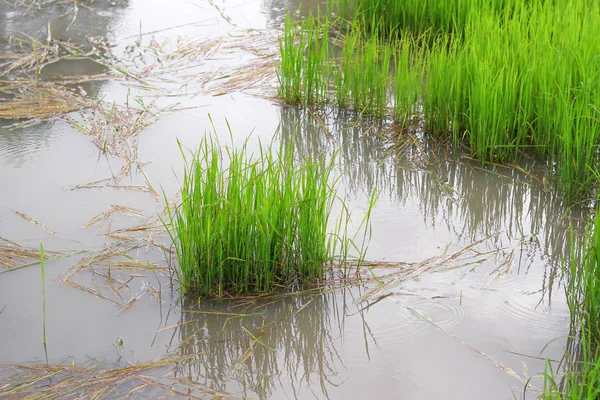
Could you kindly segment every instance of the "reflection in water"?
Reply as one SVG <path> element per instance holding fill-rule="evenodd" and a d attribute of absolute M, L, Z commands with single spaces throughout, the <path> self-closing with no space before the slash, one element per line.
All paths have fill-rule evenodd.
<path fill-rule="evenodd" d="M 282 26 L 285 20 L 286 12 L 288 11 L 294 15 L 298 13 L 299 17 L 307 17 L 311 13 L 316 14 L 319 6 L 323 14 L 326 10 L 325 3 L 326 5 L 327 0 L 306 0 L 302 1 L 298 0 L 267 0 L 262 2 L 262 7 L 263 11 L 267 16 L 269 20 L 269 24 L 274 27 L 278 27 Z"/>
<path fill-rule="evenodd" d="M 328 397 L 328 390 L 342 383 L 336 372 L 345 366 L 336 346 L 343 339 L 345 318 L 349 313 L 350 292 L 343 290 L 339 292 L 312 291 L 302 294 L 285 294 L 264 299 L 249 299 L 234 301 L 202 301 L 198 306 L 192 301 L 184 302 L 180 332 L 180 347 L 182 356 L 199 353 L 194 359 L 180 366 L 176 372 L 180 378 L 192 380 L 215 390 L 234 392 L 241 391 L 244 396 L 269 398 L 275 391 L 285 393 L 288 398 L 300 398 L 301 393 L 320 393 L 316 397 Z"/>
<path fill-rule="evenodd" d="M 342 114 L 324 115 L 291 108 L 282 108 L 280 131 L 284 142 L 293 139 L 300 154 L 311 157 L 339 149 L 338 160 L 341 164 L 343 185 L 349 193 L 370 193 L 374 188 L 398 207 L 418 206 L 428 229 L 446 231 L 462 243 L 469 243 L 490 236 L 497 248 L 516 247 L 512 264 L 517 272 L 526 274 L 535 258 L 540 259 L 545 265 L 543 289 L 552 288 L 564 257 L 570 250 L 569 226 L 579 232 L 583 231 L 588 212 L 580 208 L 567 208 L 559 197 L 544 184 L 546 178 L 538 178 L 535 174 L 543 174 L 544 166 L 538 167 L 534 160 L 522 160 L 519 168 L 506 168 L 469 162 L 459 155 L 451 158 L 461 161 L 455 162 L 417 131 L 420 140 L 417 145 L 405 146 L 399 151 L 377 137 L 390 127 L 382 127 L 372 122 L 355 122 L 352 116 Z"/>
<path fill-rule="evenodd" d="M 63 41 L 69 41 L 79 44 L 86 44 L 89 37 L 108 37 L 109 33 L 118 23 L 129 4 L 129 0 L 121 0 L 113 2 L 106 1 L 100 2 L 89 1 L 69 2 L 56 1 L 52 2 L 41 2 L 8 0 L 0 3 L 0 39 L 22 34 L 44 43 L 50 32 L 52 38 Z"/>

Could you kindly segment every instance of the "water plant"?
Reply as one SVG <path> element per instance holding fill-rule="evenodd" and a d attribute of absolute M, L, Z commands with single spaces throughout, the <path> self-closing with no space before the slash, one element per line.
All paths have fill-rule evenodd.
<path fill-rule="evenodd" d="M 569 283 L 565 288 L 567 301 L 570 311 L 570 328 L 571 334 L 565 357 L 564 373 L 562 380 L 558 380 L 558 372 L 553 370 L 548 360 L 544 376 L 544 386 L 543 399 L 552 400 L 582 399 L 587 400 L 597 399 L 600 395 L 600 221 L 597 208 L 595 219 L 588 224 L 581 247 L 574 246 L 570 256 L 570 268 Z"/>
<path fill-rule="evenodd" d="M 413 1 L 367 0 L 363 1 L 331 0 L 327 7 L 348 20 L 313 17 L 293 23 L 288 15 L 280 48 L 282 63 L 279 73 L 281 86 L 280 95 L 287 101 L 309 105 L 327 102 L 350 108 L 361 114 L 393 119 L 401 123 L 419 117 L 429 133 L 452 138 L 467 145 L 474 156 L 482 160 L 498 162 L 513 160 L 524 151 L 532 151 L 546 158 L 556 184 L 570 201 L 585 197 L 595 185 L 593 171 L 598 162 L 598 148 L 600 137 L 600 66 L 597 61 L 600 47 L 596 38 L 600 36 L 600 1 L 566 0 L 531 2 L 522 0 L 474 1 Z"/>
<path fill-rule="evenodd" d="M 205 138 L 197 151 L 186 154 L 186 150 L 180 146 L 186 165 L 183 180 L 181 205 L 168 210 L 169 231 L 175 247 L 178 261 L 177 274 L 182 292 L 219 297 L 228 292 L 268 292 L 274 283 L 287 283 L 298 280 L 306 282 L 323 277 L 327 266 L 338 256 L 345 260 L 349 248 L 347 236 L 342 229 L 345 225 L 338 220 L 335 232 L 328 232 L 328 224 L 333 204 L 336 198 L 335 185 L 336 180 L 332 175 L 335 157 L 329 160 L 295 160 L 293 146 L 261 146 L 257 155 L 248 155 L 246 143 L 240 148 L 222 148 L 216 139 Z"/>
<path fill-rule="evenodd" d="M 47 346 L 46 335 L 46 307 L 45 284 L 45 259 L 44 248 L 42 243 L 40 243 L 40 257 L 41 269 L 42 291 L 42 308 L 43 330 L 43 343 L 45 350 Z"/>
<path fill-rule="evenodd" d="M 329 58 L 329 19 L 310 15 L 300 27 L 293 23 L 288 12 L 285 22 L 284 35 L 280 42 L 281 65 L 278 72 L 279 86 L 279 95 L 291 102 L 300 102 L 304 104 L 320 103 L 325 101 L 327 96 L 328 75 L 326 69 Z"/>

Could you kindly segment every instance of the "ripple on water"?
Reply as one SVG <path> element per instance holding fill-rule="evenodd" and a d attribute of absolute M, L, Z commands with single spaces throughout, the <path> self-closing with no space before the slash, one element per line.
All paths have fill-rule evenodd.
<path fill-rule="evenodd" d="M 74 205 L 88 205 L 101 203 L 105 202 L 105 197 L 104 190 L 93 188 L 88 189 L 68 189 L 64 191 L 61 197 L 65 202 Z"/>
<path fill-rule="evenodd" d="M 409 307 L 440 328 L 445 329 L 455 326 L 461 318 L 470 314 L 471 310 L 467 303 L 461 303 L 460 298 L 441 298 L 424 299 L 417 302 Z"/>
<path fill-rule="evenodd" d="M 419 335 L 427 329 L 428 324 L 412 312 L 403 304 L 385 299 L 384 301 L 375 305 L 368 312 L 367 322 L 375 334 L 377 343 L 384 348 L 395 348 L 405 344 L 406 340 Z M 371 315 L 375 313 L 379 315 Z"/>
<path fill-rule="evenodd" d="M 541 301 L 543 294 L 539 290 L 525 285 L 523 277 L 509 277 L 501 278 L 492 288 L 496 289 L 487 293 L 478 303 L 478 311 L 484 320 L 521 330 L 525 335 L 553 338 L 562 333 L 569 320 L 568 310 L 564 308 L 551 311 Z M 533 280 L 528 278 L 527 282 Z"/>
<path fill-rule="evenodd" d="M 40 149 L 48 148 L 52 140 L 52 131 L 47 124 L 41 124 L 16 130 L 2 129 L 11 123 L 17 121 L 8 121 L 0 124 L 0 163 L 7 166 L 15 168 L 19 168 L 29 162 L 37 156 Z"/>

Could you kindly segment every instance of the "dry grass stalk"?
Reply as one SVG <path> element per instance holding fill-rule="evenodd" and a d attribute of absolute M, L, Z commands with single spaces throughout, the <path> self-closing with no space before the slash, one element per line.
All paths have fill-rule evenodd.
<path fill-rule="evenodd" d="M 181 382 L 172 378 L 167 378 L 163 372 L 167 368 L 171 368 L 185 360 L 201 356 L 203 354 L 193 354 L 179 357 L 170 357 L 142 364 L 109 370 L 103 369 L 103 364 L 97 363 L 80 366 L 64 364 L 54 365 L 43 365 L 33 364 L 27 365 L 17 364 L 0 366 L 0 370 L 9 374 L 6 378 L 0 379 L 0 398 L 8 400 L 25 399 L 45 399 L 52 400 L 66 398 L 88 398 L 95 399 L 126 398 L 137 398 L 144 395 L 144 388 L 157 388 L 164 392 L 165 397 L 177 395 L 189 398 L 205 398 L 200 396 L 208 394 L 216 398 L 227 398 L 233 396 L 228 393 L 213 391 L 192 382 Z M 161 378 L 155 379 L 149 376 L 153 373 L 160 373 Z M 183 386 L 191 391 L 178 390 L 177 386 Z M 158 393 L 152 390 L 153 397 Z"/>
<path fill-rule="evenodd" d="M 224 95 L 234 91 L 244 91 L 249 89 L 258 88 L 264 89 L 276 76 L 275 71 L 279 61 L 267 58 L 263 58 L 250 62 L 243 66 L 236 68 L 224 75 L 221 73 L 211 74 L 206 77 L 202 83 L 208 92 L 215 96 Z"/>
<path fill-rule="evenodd" d="M 145 186 L 141 185 L 121 185 L 107 184 L 106 187 L 118 189 L 128 190 L 148 193 L 152 195 L 155 199 L 159 199 L 159 196 L 155 189 L 150 185 Z"/>
<path fill-rule="evenodd" d="M 147 271 L 162 271 L 167 269 L 167 267 L 161 267 L 154 263 L 148 261 L 142 260 L 126 260 L 122 261 L 101 262 L 96 265 L 110 267 L 111 270 L 124 270 Z"/>
<path fill-rule="evenodd" d="M 9 97 L 0 97 L 0 119 L 21 120 L 25 119 L 30 120 L 34 123 L 64 115 L 71 112 L 91 107 L 93 103 L 78 93 L 59 84 L 51 82 L 44 82 L 28 80 L 19 80 L 15 81 L 0 81 L 0 92 L 4 92 Z"/>
<path fill-rule="evenodd" d="M 78 0 L 9 0 L 8 3 L 14 7 L 20 6 L 22 7 L 26 7 L 28 10 L 34 8 L 40 9 L 45 6 L 53 4 L 67 4 L 72 3 L 76 6 Z"/>
<path fill-rule="evenodd" d="M 499 361 L 493 358 L 484 352 L 474 347 L 466 342 L 462 339 L 455 335 L 447 331 L 426 317 L 411 308 L 406 307 L 417 316 L 430 324 L 439 330 L 447 334 L 454 339 L 460 343 L 464 346 L 478 354 L 504 372 L 516 379 L 521 383 L 527 388 L 531 387 L 531 380 L 527 379 L 527 377 L 522 377 L 516 372 Z"/>
<path fill-rule="evenodd" d="M 201 40 L 178 37 L 175 44 L 171 50 L 167 41 L 160 44 L 154 40 L 151 41 L 148 49 L 154 53 L 163 63 L 166 63 L 180 60 L 189 63 L 205 60 L 214 56 L 223 42 L 221 39 L 215 39 Z"/>
<path fill-rule="evenodd" d="M 101 188 L 106 187 L 106 184 L 110 182 L 112 178 L 108 178 L 104 179 L 91 182 L 85 184 L 81 184 L 74 186 L 71 190 L 89 189 L 94 188 Z"/>
<path fill-rule="evenodd" d="M 118 315 L 122 314 L 129 309 L 142 297 L 147 294 L 154 298 L 157 302 L 161 302 L 161 293 L 154 288 L 150 283 L 144 282 L 142 286 L 137 293 L 132 296 L 119 310 Z"/>
<path fill-rule="evenodd" d="M 137 136 L 147 127 L 157 119 L 157 114 L 152 113 L 145 107 L 141 110 L 129 107 L 122 109 L 114 105 L 110 107 L 101 103 L 96 103 L 91 109 L 91 115 L 81 114 L 82 123 L 72 118 L 68 118 L 69 123 L 76 129 L 92 138 L 94 143 L 100 151 L 121 158 L 125 160 L 125 164 L 121 169 L 119 176 L 115 178 L 115 182 L 119 182 L 130 172 L 132 165 L 137 161 Z"/>
<path fill-rule="evenodd" d="M 221 40 L 194 40 L 182 38 L 178 38 L 176 42 L 166 41 L 159 43 L 152 39 L 146 46 L 137 42 L 126 47 L 125 54 L 119 61 L 107 61 L 113 68 L 136 82 L 130 86 L 153 92 L 154 95 L 163 94 L 168 96 L 177 95 L 188 95 L 187 88 L 188 84 L 201 75 L 202 71 L 196 70 L 200 63 L 215 53 L 221 44 Z M 181 93 L 181 88 L 186 88 L 185 94 Z M 183 77 L 182 74 L 191 73 Z"/>
<path fill-rule="evenodd" d="M 117 213 L 134 218 L 137 217 L 144 217 L 143 213 L 140 210 L 129 207 L 118 205 L 112 205 L 111 209 L 96 216 L 91 220 L 84 225 L 84 227 L 88 228 L 93 225 L 104 222 L 110 218 L 116 213 Z"/>
<path fill-rule="evenodd" d="M 15 212 L 15 213 L 23 218 L 28 221 L 40 227 L 46 231 L 54 235 L 58 235 L 57 234 L 56 232 L 45 225 L 31 218 L 20 212 Z"/>
<path fill-rule="evenodd" d="M 161 266 L 153 262 L 135 259 L 127 255 L 146 246 L 145 242 L 129 237 L 130 240 L 113 243 L 98 252 L 91 252 L 83 257 L 74 265 L 57 278 L 64 284 L 83 291 L 101 299 L 106 300 L 119 307 L 121 313 L 133 306 L 141 296 L 147 293 L 160 302 L 160 293 L 147 282 L 143 280 L 140 292 L 129 300 L 125 301 L 125 297 L 129 297 L 130 287 L 130 282 L 137 278 L 148 279 L 147 275 L 133 273 L 136 272 L 164 272 L 168 270 L 167 266 Z M 76 278 L 83 272 L 91 273 L 92 278 L 83 283 L 76 282 Z"/>
<path fill-rule="evenodd" d="M 0 237 L 0 266 L 1 266 L 10 270 L 28 265 L 27 263 L 31 263 L 33 265 L 39 263 L 41 257 L 39 248 L 37 249 L 28 249 L 23 247 L 16 243 Z M 45 251 L 46 256 L 55 257 L 64 253 Z"/>
<path fill-rule="evenodd" d="M 142 46 L 138 44 L 128 46 L 125 56 L 115 68 L 121 72 L 129 70 L 129 75 L 140 81 L 142 89 L 150 90 L 155 94 L 163 93 L 168 96 L 186 96 L 202 94 L 222 95 L 235 90 L 244 90 L 258 87 L 274 79 L 277 54 L 271 50 L 277 47 L 278 37 L 274 32 L 242 31 L 239 35 L 222 38 L 202 40 L 179 38 L 175 42 L 167 41 L 159 43 L 152 39 L 148 45 Z M 221 69 L 206 69 L 205 61 L 213 58 L 228 59 L 234 55 L 234 62 L 239 64 L 240 56 L 245 61 L 236 68 L 228 68 L 226 72 Z M 198 83 L 199 87 L 193 85 Z"/>
<path fill-rule="evenodd" d="M 69 279 L 62 279 L 61 282 L 69 286 L 76 288 L 93 295 L 99 298 L 110 302 L 117 306 L 122 307 L 122 304 L 110 298 L 103 295 L 98 289 L 98 288 L 95 290 L 75 282 Z"/>
<path fill-rule="evenodd" d="M 30 37 L 25 38 L 12 38 L 14 53 L 5 55 L 4 59 L 10 60 L 0 65 L 0 77 L 5 76 L 14 71 L 29 73 L 32 72 L 37 76 L 44 66 L 61 58 L 59 54 L 60 50 L 59 42 L 56 42 L 44 44 Z"/>
<path fill-rule="evenodd" d="M 366 262 L 362 264 L 370 270 L 363 276 L 372 276 L 362 283 L 376 283 L 376 286 L 357 299 L 358 302 L 368 300 L 375 300 L 385 296 L 386 297 L 390 295 L 391 289 L 405 282 L 416 278 L 428 272 L 459 268 L 475 264 L 480 264 L 492 255 L 496 255 L 503 253 L 503 249 L 498 249 L 486 252 L 477 252 L 474 248 L 489 238 L 485 238 L 472 243 L 458 251 L 450 255 L 445 255 L 431 258 L 418 263 Z M 379 269 L 388 269 L 390 268 L 395 269 L 395 271 L 381 277 L 373 275 L 371 271 Z M 506 265 L 509 261 L 505 261 L 502 265 Z M 507 256 L 510 261 L 510 254 Z"/>
<path fill-rule="evenodd" d="M 108 64 L 111 58 L 110 53 L 110 48 L 105 41 L 92 38 L 88 38 L 89 44 L 79 44 L 68 41 L 63 41 L 54 39 L 48 25 L 48 31 L 46 41 L 42 42 L 33 37 L 23 34 L 11 37 L 9 43 L 10 44 L 9 53 L 4 55 L 0 60 L 8 60 L 4 62 L 0 62 L 0 77 L 11 75 L 25 76 L 37 78 L 40 74 L 45 66 L 52 64 L 65 59 L 88 59 L 93 60 L 101 64 Z M 81 77 L 72 77 L 76 82 L 89 81 Z"/>
<path fill-rule="evenodd" d="M 113 178 L 107 178 L 100 180 L 96 181 L 85 184 L 81 184 L 74 186 L 71 190 L 95 189 L 106 188 L 110 188 L 126 190 L 141 192 L 150 194 L 158 201 L 160 200 L 160 196 L 156 190 L 151 184 L 150 182 L 146 182 L 146 185 L 121 185 L 112 183 Z M 138 162 L 138 166 L 140 166 L 141 162 Z"/>

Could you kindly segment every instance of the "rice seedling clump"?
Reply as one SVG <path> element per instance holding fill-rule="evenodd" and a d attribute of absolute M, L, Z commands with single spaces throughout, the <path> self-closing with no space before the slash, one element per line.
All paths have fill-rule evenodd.
<path fill-rule="evenodd" d="M 181 205 L 169 209 L 170 232 L 176 251 L 179 265 L 176 269 L 182 292 L 221 297 L 225 293 L 268 292 L 274 283 L 306 282 L 321 278 L 328 263 L 332 261 L 340 234 L 328 234 L 327 227 L 336 192 L 330 179 L 334 161 L 310 160 L 296 164 L 292 147 L 262 147 L 258 155 L 247 155 L 246 144 L 239 149 L 219 147 L 217 141 L 205 139 L 189 161 L 181 148 L 187 165 L 183 179 Z"/>

